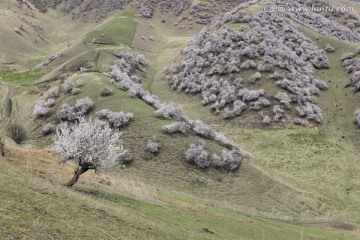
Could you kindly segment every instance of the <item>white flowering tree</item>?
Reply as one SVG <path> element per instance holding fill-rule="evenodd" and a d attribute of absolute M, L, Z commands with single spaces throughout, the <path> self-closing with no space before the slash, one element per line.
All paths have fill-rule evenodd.
<path fill-rule="evenodd" d="M 109 125 L 99 120 L 91 120 L 87 121 L 83 118 L 80 118 L 79 122 L 74 124 L 64 123 L 57 129 L 54 138 L 53 151 L 62 157 L 65 164 L 68 161 L 75 161 L 78 165 L 74 173 L 74 177 L 66 184 L 69 187 L 73 186 L 78 180 L 81 174 L 93 169 L 95 171 L 107 169 L 113 167 L 120 158 L 125 152 L 121 138 L 121 133 L 117 130 L 111 129 Z"/>

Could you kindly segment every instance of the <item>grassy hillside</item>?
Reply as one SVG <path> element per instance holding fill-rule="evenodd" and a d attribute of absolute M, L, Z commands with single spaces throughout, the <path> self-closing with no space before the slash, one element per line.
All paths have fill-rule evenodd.
<path fill-rule="evenodd" d="M 194 118 L 200 118 L 218 130 L 222 131 L 247 149 L 254 153 L 255 161 L 251 163 L 250 168 L 260 172 L 275 182 L 297 192 L 298 197 L 294 198 L 290 197 L 286 203 L 281 202 L 285 196 L 275 191 L 269 191 L 270 202 L 280 202 L 282 207 L 288 206 L 286 212 L 311 221 L 319 221 L 330 222 L 336 219 L 358 225 L 360 221 L 356 215 L 359 198 L 359 179 L 356 174 L 358 170 L 358 131 L 352 124 L 353 113 L 360 98 L 343 86 L 348 77 L 341 65 L 340 58 L 342 54 L 356 47 L 313 32 L 303 28 L 304 33 L 311 38 L 323 49 L 325 43 L 330 43 L 338 50 L 333 54 L 328 54 L 331 66 L 330 70 L 319 71 L 317 75 L 329 84 L 330 89 L 321 95 L 319 101 L 326 114 L 325 123 L 316 128 L 306 129 L 299 127 L 289 126 L 282 129 L 245 129 L 240 126 L 244 124 L 252 124 L 253 118 L 246 119 L 239 123 L 235 121 L 224 121 L 219 117 L 209 114 L 208 110 L 201 106 L 199 98 L 185 95 L 170 91 L 166 81 L 163 77 L 164 66 L 176 59 L 176 53 L 187 41 L 186 36 L 175 38 L 164 29 L 158 29 L 158 35 L 165 39 L 159 42 L 158 48 L 154 47 L 153 53 L 149 51 L 142 51 L 148 58 L 153 59 L 153 79 L 158 80 L 149 82 L 151 91 L 162 99 L 176 103 L 184 108 L 187 114 Z M 256 202 L 257 207 L 269 203 L 265 201 L 256 201 L 264 197 L 264 192 L 256 194 L 252 187 L 253 198 L 245 200 L 245 205 Z M 243 171 L 246 166 L 240 172 L 239 183 L 235 180 L 237 187 L 244 179 Z M 214 196 L 208 187 L 201 194 L 210 193 L 206 196 Z M 238 206 L 244 196 L 236 197 Z M 308 195 L 310 199 L 301 199 L 304 195 Z M 277 209 L 273 212 L 282 212 Z M 247 172 L 252 171 L 246 168 Z"/>
<path fill-rule="evenodd" d="M 0 2 L 0 32 L 2 37 L 0 43 L 1 54 L 0 55 L 0 69 L 16 69 L 21 70 L 35 67 L 49 57 L 68 48 L 77 43 L 79 39 L 83 38 L 84 34 L 94 28 L 95 23 L 76 22 L 72 21 L 69 17 L 60 11 L 51 9 L 45 14 L 39 12 L 31 3 L 20 5 L 17 1 L 11 0 L 5 0 Z M 19 33 L 16 33 L 15 28 L 21 29 Z"/>
<path fill-rule="evenodd" d="M 7 99 L 12 96 L 18 120 L 24 122 L 30 133 L 30 139 L 22 146 L 15 146 L 8 138 L 6 156 L 0 159 L 0 225 L 0 239 L 29 238 L 40 239 L 56 238 L 69 239 L 97 238 L 106 239 L 306 239 L 354 239 L 359 236 L 360 218 L 358 213 L 360 209 L 359 145 L 359 131 L 352 124 L 353 111 L 358 107 L 359 97 L 343 87 L 348 77 L 341 65 L 340 57 L 343 53 L 354 50 L 357 46 L 344 43 L 303 28 L 303 32 L 321 47 L 330 42 L 337 52 L 329 54 L 330 70 L 317 71 L 317 76 L 328 83 L 330 89 L 319 96 L 319 104 L 325 113 L 325 120 L 323 124 L 313 128 L 306 128 L 289 125 L 282 128 L 263 128 L 253 124 L 254 118 L 225 121 L 201 105 L 199 96 L 190 96 L 170 90 L 163 70 L 179 57 L 180 51 L 201 27 L 196 24 L 192 30 L 176 28 L 172 22 L 181 19 L 171 15 L 166 22 L 162 22 L 163 16 L 157 12 L 154 18 L 147 20 L 135 18 L 136 7 L 129 7 L 122 13 L 111 18 L 96 26 L 88 25 L 80 30 L 78 22 L 56 27 L 55 19 L 49 21 L 49 37 L 52 41 L 49 46 L 21 56 L 23 63 L 15 63 L 25 71 L 0 71 L 0 103 L 3 107 Z M 134 119 L 124 131 L 125 147 L 130 150 L 134 158 L 133 165 L 100 176 L 88 173 L 80 178 L 80 184 L 73 190 L 62 186 L 70 178 L 73 166 L 65 167 L 58 164 L 58 159 L 50 154 L 48 147 L 51 137 L 41 137 L 40 128 L 45 123 L 54 121 L 56 117 L 35 120 L 31 115 L 34 103 L 42 98 L 30 90 L 44 86 L 55 87 L 59 85 L 57 78 L 64 73 L 74 82 L 80 78 L 85 81 L 79 95 L 63 95 L 58 101 L 53 113 L 64 103 L 74 103 L 77 99 L 88 96 L 95 102 L 95 111 L 105 108 L 134 113 Z M 254 154 L 255 160 L 244 163 L 239 171 L 231 174 L 215 170 L 199 170 L 185 162 L 184 152 L 188 144 L 194 140 L 193 136 L 181 135 L 168 136 L 162 133 L 161 127 L 173 121 L 154 117 L 153 109 L 138 99 L 132 98 L 112 84 L 106 74 L 115 58 L 112 53 L 114 49 L 132 49 L 144 55 L 150 63 L 147 72 L 139 75 L 147 89 L 164 101 L 181 106 L 190 117 L 202 120 Z M 150 161 L 144 157 L 146 141 L 155 135 L 161 145 L 161 153 Z M 25 69 L 26 64 L 37 66 L 51 55 L 62 50 L 62 56 L 39 70 Z M 90 66 L 98 72 L 80 74 L 76 66 Z M 106 98 L 100 97 L 101 89 L 106 86 L 113 88 L 113 94 Z M 207 141 L 210 151 L 218 151 L 219 146 Z M 53 19 L 57 12 L 50 10 L 44 17 Z M 94 38 L 110 44 L 91 44 Z M 278 91 L 277 87 L 269 85 L 269 91 Z M 66 38 L 73 40 L 68 47 Z M 251 11 L 257 11 L 260 7 L 252 7 Z M 2 126 L 0 136 L 5 134 Z M 6 61 L 10 58 L 4 53 Z M 79 29 L 73 33 L 70 29 Z"/>
<path fill-rule="evenodd" d="M 129 179 L 119 182 L 113 179 L 110 186 L 91 183 L 94 176 L 83 176 L 83 182 L 73 189 L 66 188 L 61 185 L 63 178 L 71 174 L 70 168 L 64 168 L 56 174 L 46 175 L 46 170 L 37 172 L 39 166 L 32 165 L 39 161 L 49 169 L 59 168 L 51 155 L 41 151 L 36 152 L 14 148 L 10 148 L 5 159 L 0 162 L 1 171 L 0 176 L 1 192 L 0 199 L 1 203 L 0 214 L 0 235 L 2 239 L 28 238 L 45 239 L 51 238 L 74 239 L 93 238 L 111 239 L 235 239 L 356 239 L 344 233 L 299 226 L 269 220 L 259 217 L 251 217 L 240 212 L 221 207 L 212 202 L 182 194 L 176 191 L 164 191 L 145 184 L 141 185 Z M 26 158 L 27 164 L 22 163 Z"/>

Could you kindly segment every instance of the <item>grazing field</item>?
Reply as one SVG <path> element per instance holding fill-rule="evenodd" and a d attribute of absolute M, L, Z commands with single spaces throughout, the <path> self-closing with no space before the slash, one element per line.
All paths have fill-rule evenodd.
<path fill-rule="evenodd" d="M 57 238 L 66 238 L 79 239 L 84 237 L 109 239 L 113 238 L 134 239 L 142 238 L 151 239 L 258 239 L 266 238 L 275 239 L 356 239 L 348 234 L 326 230 L 322 230 L 307 226 L 298 226 L 247 215 L 241 212 L 222 207 L 210 201 L 186 195 L 176 191 L 164 191 L 129 179 L 125 181 L 119 181 L 111 179 L 112 184 L 108 187 L 101 177 L 83 176 L 84 181 L 74 189 L 69 189 L 61 185 L 62 181 L 72 173 L 69 167 L 61 169 L 56 159 L 45 152 L 11 148 L 7 152 L 8 157 L 1 159 L 0 165 L 3 170 L 0 175 L 1 192 L 0 199 L 2 204 L 0 209 L 1 219 L 0 236 L 5 239 L 30 237 L 38 239 Z M 45 169 L 54 169 L 50 177 Z M 95 178 L 104 183 L 94 183 Z M 41 170 L 44 166 L 48 167 Z"/>
<path fill-rule="evenodd" d="M 318 33 L 294 22 L 304 35 L 312 40 L 317 48 L 324 49 L 329 42 L 336 52 L 326 54 L 330 68 L 314 70 L 314 75 L 328 84 L 328 90 L 318 93 L 316 104 L 323 110 L 324 122 L 306 127 L 297 126 L 291 123 L 262 125 L 258 113 L 247 110 L 243 116 L 229 120 L 211 111 L 210 107 L 201 105 L 201 94 L 193 95 L 171 90 L 166 74 L 173 63 L 180 63 L 185 58 L 182 51 L 205 25 L 196 24 L 189 13 L 191 9 L 178 16 L 156 10 L 150 19 L 136 17 L 138 8 L 130 4 L 126 9 L 97 24 L 70 20 L 55 8 L 43 15 L 36 13 L 37 21 L 46 23 L 44 32 L 49 45 L 24 50 L 24 55 L 14 56 L 6 49 L 8 45 L 0 43 L 0 60 L 4 62 L 15 61 L 10 70 L 0 70 L 0 136 L 5 138 L 5 156 L 0 158 L 0 238 L 69 239 L 254 239 L 356 239 L 360 237 L 360 172 L 359 158 L 360 132 L 353 124 L 353 113 L 359 106 L 360 95 L 344 87 L 349 77 L 341 63 L 341 56 L 347 52 L 354 52 L 359 45 L 348 43 Z M 122 129 L 124 145 L 134 159 L 131 164 L 117 167 L 110 171 L 97 174 L 90 171 L 80 177 L 79 183 L 73 188 L 63 186 L 71 177 L 76 165 L 59 165 L 61 157 L 51 154 L 52 137 L 42 135 L 42 127 L 48 123 L 60 124 L 58 113 L 63 104 L 75 104 L 77 100 L 89 96 L 95 104 L 88 117 L 96 118 L 95 112 L 104 109 L 129 112 L 134 115 L 128 126 Z M 161 127 L 176 121 L 174 119 L 154 116 L 154 108 L 118 87 L 109 73 L 115 60 L 114 50 L 127 50 L 142 53 L 148 62 L 146 70 L 134 72 L 144 88 L 163 102 L 179 106 L 191 119 L 198 119 L 253 154 L 254 159 L 243 161 L 239 169 L 231 172 L 213 168 L 199 169 L 185 161 L 185 150 L 197 137 L 190 134 L 165 134 Z M 45 98 L 45 89 L 64 89 L 62 81 L 75 83 L 81 79 L 83 83 L 77 94 L 61 92 L 48 117 L 34 117 L 33 110 L 36 102 Z M 22 122 L 28 133 L 28 139 L 18 146 L 7 135 L 5 128 L 11 122 Z M 264 88 L 270 96 L 282 89 L 265 75 L 253 86 Z M 146 151 L 146 143 L 154 137 L 160 144 L 160 153 L 149 158 Z M 14 2 L 7 0 L 0 4 L 0 18 L 13 13 Z M 10 97 L 13 102 L 13 114 L 11 118 L 4 116 L 5 105 Z M 209 153 L 220 152 L 222 147 L 207 139 L 206 144 Z M 267 1 L 261 1 L 246 10 L 253 15 L 260 11 Z M 226 26 L 232 29 L 247 29 L 251 24 L 230 22 Z M 16 34 L 5 41 L 16 39 L 10 50 L 23 43 Z M 112 89 L 112 93 L 105 97 L 100 94 L 105 87 Z M 68 26 L 59 25 L 55 17 L 66 19 Z M 244 79 L 248 79 L 256 70 L 245 70 Z M 61 53 L 47 65 L 42 65 L 49 57 Z M 79 67 L 87 67 L 90 71 L 82 73 Z M 13 31 L 13 27 L 5 29 L 0 23 L 0 30 Z M 30 37 L 25 44 L 32 44 Z M 199 2 L 191 2 L 192 6 Z"/>

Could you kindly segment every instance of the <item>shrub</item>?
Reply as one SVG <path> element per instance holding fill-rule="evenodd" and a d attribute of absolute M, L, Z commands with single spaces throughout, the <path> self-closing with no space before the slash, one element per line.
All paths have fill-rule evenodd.
<path fill-rule="evenodd" d="M 217 142 L 219 145 L 229 149 L 232 148 L 234 148 L 236 145 L 233 141 L 229 140 L 223 133 L 219 132 L 215 132 L 215 135 L 213 140 Z"/>
<path fill-rule="evenodd" d="M 296 118 L 293 119 L 293 123 L 297 125 L 299 125 L 305 127 L 309 126 L 309 124 L 310 124 L 308 120 L 301 118 L 296 117 Z"/>
<path fill-rule="evenodd" d="M 94 105 L 91 99 L 87 97 L 85 98 L 79 99 L 74 106 L 70 106 L 69 104 L 63 104 L 59 110 L 58 112 L 58 116 L 60 120 L 65 121 L 75 121 L 79 119 L 79 118 L 88 114 L 93 107 Z"/>
<path fill-rule="evenodd" d="M 279 81 L 277 80 L 281 80 L 285 77 L 284 76 L 275 71 L 275 72 L 270 75 L 269 77 L 274 80 Z"/>
<path fill-rule="evenodd" d="M 163 126 L 162 129 L 165 133 L 169 134 L 180 133 L 188 133 L 190 131 L 191 125 L 190 127 L 187 123 L 180 121 L 167 125 Z"/>
<path fill-rule="evenodd" d="M 247 107 L 245 103 L 239 100 L 236 100 L 233 104 L 233 109 L 231 110 L 227 108 L 224 111 L 223 117 L 226 119 L 231 118 L 237 117 L 241 115 L 241 114 L 246 108 Z"/>
<path fill-rule="evenodd" d="M 153 139 L 149 139 L 147 143 L 147 148 L 149 153 L 153 154 L 157 154 L 158 153 L 160 149 L 160 144 L 155 140 L 157 139 L 151 138 Z"/>
<path fill-rule="evenodd" d="M 354 122 L 359 128 L 360 126 L 360 108 L 356 110 L 354 114 Z"/>
<path fill-rule="evenodd" d="M 247 46 L 243 48 L 242 47 L 240 54 L 243 56 L 247 57 L 251 59 L 253 59 L 259 56 L 259 55 L 256 50 L 250 47 L 251 46 Z"/>
<path fill-rule="evenodd" d="M 132 113 L 116 112 L 112 112 L 108 119 L 109 122 L 111 127 L 116 128 L 121 128 L 127 125 L 132 118 L 133 118 L 133 114 Z"/>
<path fill-rule="evenodd" d="M 94 104 L 90 98 L 89 97 L 85 97 L 85 98 L 80 99 L 76 101 L 76 103 L 74 107 L 75 111 L 76 111 L 80 114 L 78 115 L 85 115 L 93 108 Z"/>
<path fill-rule="evenodd" d="M 79 116 L 75 111 L 73 107 L 68 104 L 63 104 L 60 108 L 57 114 L 60 120 L 65 121 L 73 121 L 78 119 L 79 117 Z"/>
<path fill-rule="evenodd" d="M 15 143 L 20 144 L 24 142 L 28 138 L 28 134 L 26 129 L 22 124 L 18 123 L 11 123 L 7 125 L 6 130 L 7 136 L 14 140 Z"/>
<path fill-rule="evenodd" d="M 71 94 L 74 95 L 76 95 L 80 93 L 81 91 L 79 88 L 75 87 L 71 90 Z"/>
<path fill-rule="evenodd" d="M 273 111 L 274 117 L 273 117 L 275 121 L 279 121 L 283 116 L 284 111 L 285 110 L 281 109 L 280 105 L 276 105 L 273 107 Z"/>
<path fill-rule="evenodd" d="M 291 108 L 291 105 L 290 105 L 292 101 L 291 99 L 286 93 L 282 92 L 278 92 L 275 96 L 276 99 L 283 105 L 287 108 Z"/>
<path fill-rule="evenodd" d="M 270 63 L 262 62 L 260 63 L 259 63 L 257 67 L 258 71 L 265 72 L 273 72 L 274 70 L 274 65 Z"/>
<path fill-rule="evenodd" d="M 261 97 L 256 101 L 251 103 L 250 109 L 253 110 L 257 111 L 264 107 L 269 107 L 271 105 L 270 101 L 263 97 Z"/>
<path fill-rule="evenodd" d="M 341 61 L 345 62 L 343 61 L 354 58 L 355 54 L 353 53 L 346 53 L 342 55 L 341 60 Z"/>
<path fill-rule="evenodd" d="M 250 83 L 254 83 L 253 84 L 260 79 L 261 79 L 262 76 L 261 73 L 257 72 L 255 74 L 251 75 L 249 79 Z"/>
<path fill-rule="evenodd" d="M 76 85 L 77 87 L 81 87 L 85 84 L 84 83 L 83 79 L 80 78 L 76 80 Z"/>
<path fill-rule="evenodd" d="M 171 104 L 161 104 L 157 110 L 155 112 L 155 116 L 158 117 L 166 117 L 170 118 L 179 119 L 183 114 L 181 109 L 176 107 Z"/>
<path fill-rule="evenodd" d="M 205 142 L 202 140 L 196 140 L 194 143 L 190 144 L 186 152 L 185 153 L 186 160 L 190 163 L 197 165 L 200 168 L 206 168 L 210 166 L 210 163 L 208 159 L 208 154 L 205 147 Z"/>
<path fill-rule="evenodd" d="M 233 83 L 237 89 L 240 89 L 244 87 L 243 84 L 243 78 L 239 77 L 240 78 L 236 78 L 233 82 Z"/>
<path fill-rule="evenodd" d="M 240 67 L 242 69 L 246 69 L 255 68 L 257 67 L 257 63 L 256 65 L 255 61 L 251 60 L 247 60 L 241 64 Z"/>
<path fill-rule="evenodd" d="M 70 93 L 75 86 L 74 85 L 72 82 L 73 81 L 67 80 L 69 81 L 65 81 L 63 85 L 63 89 L 65 93 Z"/>
<path fill-rule="evenodd" d="M 264 95 L 264 91 L 263 89 L 257 90 L 253 90 L 243 89 L 239 91 L 238 96 L 241 97 L 244 102 L 254 101 L 260 98 L 260 96 Z"/>
<path fill-rule="evenodd" d="M 335 48 L 331 46 L 331 45 L 327 43 L 325 46 L 325 51 L 330 53 L 335 51 Z"/>
<path fill-rule="evenodd" d="M 216 168 L 222 168 L 224 164 L 223 161 L 223 159 L 219 155 L 215 153 L 215 154 L 212 155 L 210 159 L 211 161 L 211 165 Z"/>
<path fill-rule="evenodd" d="M 350 58 L 343 60 L 343 66 L 345 66 L 346 67 L 354 64 L 355 61 L 356 63 L 356 59 L 354 58 Z"/>
<path fill-rule="evenodd" d="M 133 114 L 131 113 L 117 112 L 113 112 L 108 109 L 103 109 L 97 112 L 96 113 L 96 114 L 100 120 L 104 120 L 108 121 L 108 122 L 112 128 L 121 128 L 127 126 L 130 121 L 133 117 Z"/>
<path fill-rule="evenodd" d="M 269 125 L 271 122 L 271 118 L 267 115 L 262 115 L 262 123 L 266 125 Z"/>
<path fill-rule="evenodd" d="M 42 127 L 42 133 L 43 135 L 47 135 L 51 134 L 55 132 L 55 126 L 53 124 L 49 123 L 45 125 Z"/>
<path fill-rule="evenodd" d="M 43 117 L 48 115 L 51 111 L 51 107 L 55 104 L 55 100 L 51 98 L 46 99 L 48 100 L 41 100 L 36 103 L 32 114 L 35 117 Z"/>
<path fill-rule="evenodd" d="M 318 123 L 322 123 L 321 122 L 323 118 L 321 110 L 318 106 L 312 103 L 308 102 L 306 104 L 300 105 L 296 107 L 297 113 L 298 111 L 299 116 L 304 117 L 306 117 L 307 120 L 313 120 Z"/>
<path fill-rule="evenodd" d="M 37 103 L 34 108 L 33 112 L 33 116 L 36 117 L 41 117 L 46 116 L 50 113 L 51 109 L 43 106 L 42 104 Z"/>
<path fill-rule="evenodd" d="M 246 23 L 250 21 L 249 16 L 245 11 L 241 10 L 242 11 L 236 11 L 235 14 L 232 15 L 232 21 L 235 23 L 241 23 L 246 22 Z"/>
<path fill-rule="evenodd" d="M 112 113 L 113 112 L 108 109 L 103 109 L 101 110 L 100 110 L 95 113 L 97 117 L 101 120 L 108 120 L 108 119 Z"/>
<path fill-rule="evenodd" d="M 17 34 L 21 34 L 21 30 L 19 28 L 15 27 L 14 30 Z"/>
<path fill-rule="evenodd" d="M 124 150 L 124 152 L 117 158 L 115 162 L 117 163 L 115 164 L 123 165 L 123 164 L 127 165 L 131 163 L 132 163 L 133 159 L 133 157 L 129 151 L 128 150 Z"/>
<path fill-rule="evenodd" d="M 47 99 L 51 98 L 54 99 L 58 98 L 60 96 L 60 92 L 59 88 L 54 88 L 56 89 L 51 89 L 45 92 L 44 94 L 44 98 Z"/>
<path fill-rule="evenodd" d="M 111 95 L 113 90 L 112 89 L 108 87 L 104 87 L 102 90 L 100 95 L 103 97 Z"/>
<path fill-rule="evenodd" d="M 210 127 L 205 124 L 200 120 L 193 120 L 195 121 L 191 121 L 191 129 L 199 136 L 203 138 L 210 139 L 214 139 L 216 132 L 213 131 Z"/>
<path fill-rule="evenodd" d="M 216 154 L 215 153 L 212 157 L 212 164 L 215 168 L 224 169 L 230 171 L 234 171 L 239 168 L 242 162 L 242 158 L 241 153 L 235 150 L 229 150 L 231 151 L 225 150 L 223 150 L 222 155 L 221 157 Z"/>

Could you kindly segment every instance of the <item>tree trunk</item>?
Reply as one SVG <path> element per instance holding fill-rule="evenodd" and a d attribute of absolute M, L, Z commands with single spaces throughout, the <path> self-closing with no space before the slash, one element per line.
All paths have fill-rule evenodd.
<path fill-rule="evenodd" d="M 72 179 L 65 185 L 68 187 L 72 187 L 78 180 L 81 174 L 85 173 L 85 172 L 90 169 L 89 168 L 85 168 L 80 166 L 78 166 L 77 170 L 74 171 L 74 175 Z"/>

